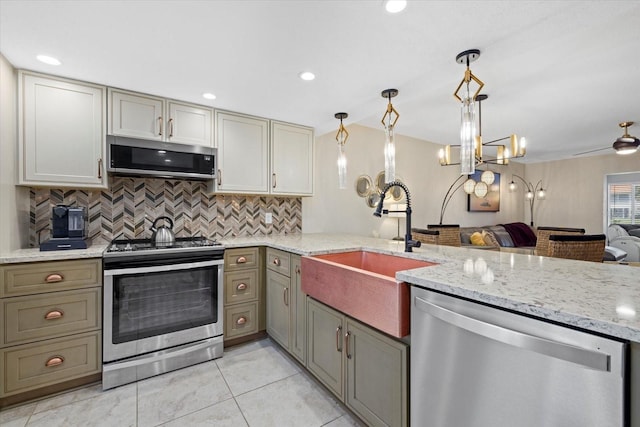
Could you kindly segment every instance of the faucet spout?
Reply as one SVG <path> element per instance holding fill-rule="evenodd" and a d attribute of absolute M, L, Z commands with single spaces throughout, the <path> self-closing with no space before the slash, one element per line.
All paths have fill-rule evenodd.
<path fill-rule="evenodd" d="M 411 205 L 411 196 L 408 187 L 403 183 L 399 181 L 392 181 L 385 186 L 381 195 L 380 200 L 373 215 L 377 217 L 381 217 L 383 209 L 383 205 L 386 194 L 389 189 L 396 186 L 402 189 L 405 194 L 407 206 L 405 211 L 406 215 L 405 250 L 405 252 L 412 252 L 412 248 L 421 246 L 421 242 L 412 239 L 411 230 L 411 216 L 412 212 Z"/>

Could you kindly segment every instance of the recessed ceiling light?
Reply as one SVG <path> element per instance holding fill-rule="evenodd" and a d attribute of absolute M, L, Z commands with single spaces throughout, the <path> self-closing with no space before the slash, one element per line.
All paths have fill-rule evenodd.
<path fill-rule="evenodd" d="M 53 57 L 45 55 L 38 55 L 36 58 L 40 61 L 46 64 L 51 65 L 61 65 L 61 62 L 57 59 Z"/>
<path fill-rule="evenodd" d="M 311 81 L 315 79 L 315 74 L 311 73 L 313 72 L 306 71 L 300 73 L 299 76 L 302 80 L 309 81 Z"/>
<path fill-rule="evenodd" d="M 405 0 L 387 0 L 385 3 L 385 8 L 387 12 L 392 13 L 396 13 L 400 12 L 405 9 L 407 5 L 407 1 Z"/>
<path fill-rule="evenodd" d="M 202 97 L 203 96 L 206 99 L 212 100 L 216 99 L 216 96 L 212 93 L 206 92 L 208 93 L 203 93 Z"/>

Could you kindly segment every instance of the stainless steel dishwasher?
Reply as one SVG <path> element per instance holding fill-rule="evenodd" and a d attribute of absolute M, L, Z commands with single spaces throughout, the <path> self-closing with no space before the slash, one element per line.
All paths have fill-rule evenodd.
<path fill-rule="evenodd" d="M 625 360 L 628 353 L 628 344 L 437 293 L 413 286 L 411 292 L 411 426 L 416 427 L 578 427 L 628 426 L 629 411 L 625 399 Z"/>

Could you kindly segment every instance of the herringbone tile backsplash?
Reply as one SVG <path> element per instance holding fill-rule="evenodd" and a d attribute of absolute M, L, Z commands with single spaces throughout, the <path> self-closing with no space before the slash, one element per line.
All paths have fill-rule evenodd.
<path fill-rule="evenodd" d="M 158 216 L 169 216 L 174 222 L 174 231 L 177 237 L 205 236 L 214 239 L 239 236 L 300 233 L 302 229 L 302 203 L 300 198 L 292 198 L 265 196 L 223 195 L 207 194 L 207 186 L 205 182 L 140 178 L 110 177 L 108 190 L 98 191 L 32 188 L 30 192 L 30 245 L 38 246 L 38 237 L 41 242 L 50 238 L 50 226 L 51 208 L 57 204 L 73 205 L 86 208 L 88 215 L 88 233 L 91 240 L 101 238 L 107 241 L 117 238 L 149 238 L 151 225 Z M 273 213 L 273 224 L 265 224 L 264 218 L 266 212 Z"/>

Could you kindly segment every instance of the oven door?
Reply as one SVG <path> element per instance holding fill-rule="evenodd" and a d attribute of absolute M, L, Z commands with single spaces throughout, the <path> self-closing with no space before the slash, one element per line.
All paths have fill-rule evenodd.
<path fill-rule="evenodd" d="M 109 362 L 222 335 L 223 331 L 223 307 L 222 294 L 223 272 L 223 260 L 209 260 L 196 262 L 178 263 L 167 265 L 145 265 L 141 267 L 104 269 L 104 306 L 103 361 Z"/>

